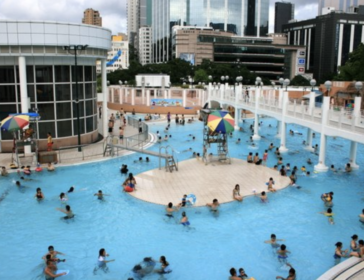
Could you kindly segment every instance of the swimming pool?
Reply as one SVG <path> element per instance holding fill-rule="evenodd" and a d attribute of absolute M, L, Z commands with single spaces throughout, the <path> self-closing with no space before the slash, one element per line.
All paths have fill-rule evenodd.
<path fill-rule="evenodd" d="M 248 275 L 260 279 L 273 279 L 278 275 L 287 276 L 287 271 L 278 261 L 274 250 L 264 242 L 273 233 L 286 240 L 287 249 L 292 252 L 288 260 L 296 269 L 299 280 L 313 280 L 334 265 L 334 244 L 341 240 L 348 249 L 351 235 L 356 234 L 362 239 L 363 226 L 358 222 L 358 215 L 364 207 L 362 186 L 363 176 L 361 171 L 341 175 L 329 173 L 314 174 L 310 177 L 299 176 L 298 183 L 302 189 L 288 188 L 269 196 L 270 203 L 262 204 L 254 197 L 249 197 L 241 204 L 235 202 L 222 205 L 219 216 L 215 217 L 205 208 L 187 208 L 187 214 L 191 222 L 190 230 L 165 219 L 163 206 L 145 203 L 121 192 L 120 185 L 124 178 L 119 171 L 120 164 L 128 164 L 130 171 L 136 174 L 158 167 L 158 159 L 150 157 L 151 163 L 133 163 L 140 155 L 134 154 L 121 158 L 116 158 L 106 161 L 69 167 L 60 167 L 53 173 L 44 172 L 32 175 L 33 181 L 25 182 L 25 192 L 18 191 L 12 182 L 18 178 L 15 174 L 7 178 L 1 178 L 0 194 L 9 189 L 9 193 L 0 204 L 1 229 L 0 236 L 2 267 L 0 271 L 0 279 L 43 279 L 41 275 L 43 264 L 41 258 L 46 252 L 49 245 L 66 254 L 66 263 L 59 263 L 59 269 L 70 269 L 70 273 L 65 279 L 126 279 L 133 266 L 149 255 L 156 259 L 165 254 L 174 272 L 165 275 L 165 279 L 227 279 L 231 267 L 243 267 Z M 202 126 L 200 122 L 177 127 L 172 120 L 170 133 L 172 137 L 167 143 L 179 151 L 178 161 L 192 157 L 192 151 L 202 152 Z M 263 152 L 272 141 L 278 146 L 280 139 L 274 138 L 276 121 L 264 118 L 261 133 L 265 138 L 258 142 L 258 147 L 248 147 L 246 142 L 250 135 L 242 132 L 235 132 L 229 143 L 230 156 L 245 159 L 248 152 Z M 306 135 L 288 136 L 287 141 L 288 153 L 283 155 L 284 162 L 290 162 L 292 167 L 305 165 L 309 156 L 316 165 L 318 157 L 303 149 L 302 143 Z M 342 139 L 328 140 L 327 164 L 343 165 L 348 161 L 349 143 Z M 65 215 L 54 209 L 65 206 L 57 199 L 60 192 L 68 190 L 71 185 L 76 185 L 76 192 L 69 195 L 69 204 L 76 215 L 74 221 L 65 222 L 59 218 Z M 330 225 L 325 217 L 317 213 L 324 210 L 320 196 L 322 192 L 334 191 L 335 225 Z M 110 270 L 109 274 L 99 273 L 94 277 L 93 272 L 100 248 L 105 248 L 115 262 L 108 264 Z M 166 122 L 148 124 L 151 132 L 160 131 L 162 136 Z M 46 197 L 45 201 L 39 203 L 33 198 L 37 187 L 41 187 Z M 92 195 L 100 189 L 111 196 L 100 202 Z M 357 163 L 364 166 L 363 146 L 359 144 Z M 273 166 L 277 160 L 271 152 L 268 158 L 268 166 Z M 305 132 L 300 126 L 289 125 L 288 129 Z M 247 121 L 243 126 L 247 131 L 251 122 Z M 235 144 L 236 138 L 241 138 L 242 144 Z M 196 141 L 191 141 L 189 134 L 196 136 Z M 319 134 L 312 144 L 319 144 Z M 157 274 L 144 279 L 158 279 Z M 149 149 L 159 150 L 158 144 Z M 176 197 L 175 203 L 181 198 Z"/>

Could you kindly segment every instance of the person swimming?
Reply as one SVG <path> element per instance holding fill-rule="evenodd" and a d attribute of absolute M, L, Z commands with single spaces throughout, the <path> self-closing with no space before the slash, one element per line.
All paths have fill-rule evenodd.
<path fill-rule="evenodd" d="M 215 199 L 217 198 L 213 199 L 212 203 L 208 203 L 205 205 L 211 208 L 209 209 L 213 212 L 217 212 L 218 210 L 218 208 L 220 205 L 217 199 Z"/>
<path fill-rule="evenodd" d="M 99 190 L 97 194 L 96 192 L 94 195 L 95 197 L 96 195 L 98 200 L 103 200 L 104 198 L 104 196 L 108 196 L 108 195 L 103 193 L 102 190 Z"/>
<path fill-rule="evenodd" d="M 283 244 L 281 245 L 279 250 L 277 250 L 278 260 L 281 262 L 286 262 L 286 261 L 288 257 L 288 255 L 287 254 L 291 252 L 286 249 L 286 245 Z"/>
<path fill-rule="evenodd" d="M 66 194 L 62 192 L 59 197 L 60 197 L 61 202 L 66 202 L 68 199 L 66 195 L 64 195 Z"/>
<path fill-rule="evenodd" d="M 187 217 L 185 212 L 182 212 L 182 217 L 180 221 L 180 225 L 181 224 L 184 226 L 189 226 L 190 224 L 189 220 L 188 222 L 188 217 Z"/>
<path fill-rule="evenodd" d="M 169 218 L 173 218 L 174 216 L 173 217 L 173 212 L 175 212 L 179 210 L 178 208 L 174 207 L 172 202 L 169 202 L 165 210 L 166 210 L 166 214 L 165 215 Z"/>
<path fill-rule="evenodd" d="M 285 239 L 277 239 L 275 234 L 271 234 L 271 236 L 270 240 L 267 240 L 263 242 L 265 243 L 272 244 L 270 245 L 274 248 L 276 248 L 280 247 L 280 244 L 276 242 L 279 241 L 285 241 Z"/>
<path fill-rule="evenodd" d="M 348 257 L 348 250 L 346 249 L 347 250 L 342 250 L 342 242 L 338 242 L 334 245 L 336 246 L 335 252 L 333 256 L 336 261 L 341 261 L 339 260 L 343 257 Z"/>
<path fill-rule="evenodd" d="M 62 218 L 65 220 L 66 220 L 74 218 L 75 215 L 73 213 L 73 211 L 72 211 L 70 206 L 68 204 L 67 206 L 66 204 L 65 209 L 59 208 L 57 208 L 55 209 L 66 214 L 67 215 Z"/>
<path fill-rule="evenodd" d="M 324 216 L 328 217 L 328 219 L 330 223 L 330 224 L 334 224 L 334 217 L 333 219 L 334 214 L 335 213 L 333 213 L 331 208 L 328 208 L 326 212 L 325 211 L 323 212 L 318 212 L 321 214 L 326 215 Z"/>
<path fill-rule="evenodd" d="M 332 192 L 328 192 L 330 193 L 325 193 L 321 195 L 321 199 L 324 203 L 326 207 L 332 207 L 333 205 L 333 197 L 334 193 Z"/>
<path fill-rule="evenodd" d="M 36 191 L 35 197 L 38 201 L 42 201 L 44 198 L 44 196 L 41 190 L 41 188 L 37 188 Z"/>

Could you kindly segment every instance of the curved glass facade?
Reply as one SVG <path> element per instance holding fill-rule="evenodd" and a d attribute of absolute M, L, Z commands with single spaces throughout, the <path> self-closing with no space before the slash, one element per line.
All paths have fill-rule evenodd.
<path fill-rule="evenodd" d="M 40 139 L 47 139 L 47 132 L 50 132 L 54 138 L 58 138 L 76 136 L 78 131 L 77 126 L 75 95 L 76 88 L 74 74 L 75 66 L 65 65 L 28 65 L 26 68 L 28 99 L 30 103 L 30 112 L 37 108 L 41 118 L 36 129 L 38 131 Z M 77 67 L 80 117 L 80 133 L 83 134 L 95 131 L 97 126 L 96 66 L 82 65 Z M 0 66 L 0 120 L 6 117 L 11 113 L 21 113 L 20 87 L 19 70 L 18 66 Z M 5 140 L 9 140 L 13 138 L 13 134 L 6 132 L 2 132 L 1 139 Z"/>

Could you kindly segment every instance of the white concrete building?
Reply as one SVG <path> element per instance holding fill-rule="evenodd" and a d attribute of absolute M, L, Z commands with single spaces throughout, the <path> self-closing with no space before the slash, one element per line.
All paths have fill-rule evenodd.
<path fill-rule="evenodd" d="M 138 50 L 139 54 L 139 62 L 143 65 L 152 63 L 152 28 L 148 26 L 144 26 L 139 29 L 139 46 Z"/>

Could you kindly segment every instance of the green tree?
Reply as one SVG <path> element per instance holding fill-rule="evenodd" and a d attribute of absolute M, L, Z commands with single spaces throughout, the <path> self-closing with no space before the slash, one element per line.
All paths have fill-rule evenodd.
<path fill-rule="evenodd" d="M 306 78 L 301 75 L 298 75 L 296 76 L 291 80 L 290 85 L 295 86 L 310 86 L 310 82 Z"/>
<path fill-rule="evenodd" d="M 353 52 L 349 54 L 349 58 L 345 64 L 339 68 L 340 72 L 336 79 L 340 80 L 353 81 L 353 80 L 360 81 L 364 81 L 364 71 L 362 70 L 364 63 L 364 44 L 360 43 L 359 45 Z"/>
<path fill-rule="evenodd" d="M 197 83 L 202 82 L 200 83 L 205 82 L 205 83 L 208 82 L 208 76 L 205 70 L 201 69 L 199 69 L 195 71 L 194 76 L 194 81 Z"/>

